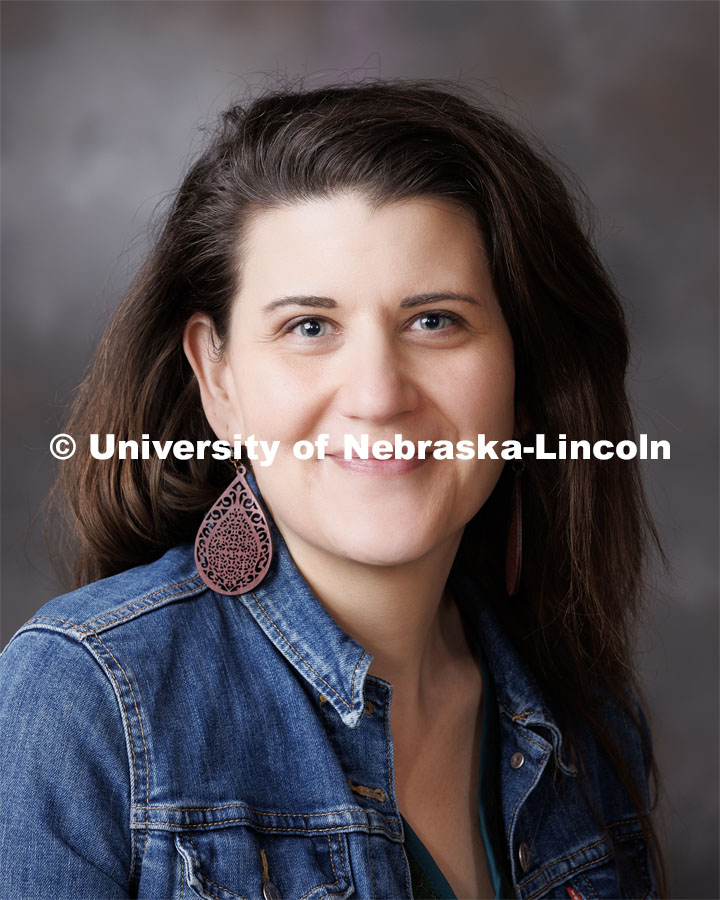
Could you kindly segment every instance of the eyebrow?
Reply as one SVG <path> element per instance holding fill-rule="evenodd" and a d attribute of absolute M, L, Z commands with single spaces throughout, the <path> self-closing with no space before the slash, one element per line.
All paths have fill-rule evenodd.
<path fill-rule="evenodd" d="M 262 312 L 267 314 L 279 308 L 293 305 L 314 308 L 337 308 L 338 304 L 333 298 L 313 295 L 298 295 L 296 296 L 286 296 L 274 300 L 262 307 Z M 439 291 L 419 294 L 404 298 L 399 304 L 400 308 L 411 308 L 448 299 L 461 301 L 478 306 L 482 305 L 479 300 L 471 296 L 451 291 Z"/>

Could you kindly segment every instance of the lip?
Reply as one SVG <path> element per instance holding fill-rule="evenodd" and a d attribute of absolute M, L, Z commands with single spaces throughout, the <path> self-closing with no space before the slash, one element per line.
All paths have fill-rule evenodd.
<path fill-rule="evenodd" d="M 348 460 L 342 455 L 336 455 L 327 453 L 326 458 L 331 460 L 341 468 L 347 471 L 362 474 L 373 475 L 396 476 L 410 473 L 425 464 L 429 460 L 415 457 L 406 460 L 393 458 L 385 460 L 377 459 L 371 456 L 367 460 L 354 456 Z"/>

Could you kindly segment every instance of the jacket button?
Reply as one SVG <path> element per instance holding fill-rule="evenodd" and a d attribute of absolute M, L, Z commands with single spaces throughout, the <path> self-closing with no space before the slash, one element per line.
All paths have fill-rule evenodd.
<path fill-rule="evenodd" d="M 522 767 L 525 761 L 524 755 L 520 752 L 516 752 L 511 755 L 510 761 L 510 766 L 514 769 L 518 769 Z"/>
<path fill-rule="evenodd" d="M 262 891 L 264 900 L 282 900 L 280 892 L 276 885 L 270 881 L 266 881 L 263 885 Z"/>
<path fill-rule="evenodd" d="M 521 867 L 524 873 L 527 873 L 530 863 L 530 852 L 526 843 L 525 842 L 521 842 L 518 849 L 518 855 Z"/>

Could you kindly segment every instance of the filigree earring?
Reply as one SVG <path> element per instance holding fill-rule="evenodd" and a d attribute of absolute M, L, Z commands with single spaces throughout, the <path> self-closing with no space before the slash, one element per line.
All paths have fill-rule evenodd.
<path fill-rule="evenodd" d="M 519 588 L 522 563 L 522 494 L 521 475 L 524 468 L 524 461 L 518 463 L 513 461 L 514 478 L 511 497 L 511 505 L 506 549 L 505 572 L 507 594 L 511 597 L 515 596 Z"/>
<path fill-rule="evenodd" d="M 233 459 L 237 472 L 235 478 L 206 514 L 198 530 L 195 542 L 195 560 L 201 579 L 213 590 L 223 594 L 236 595 L 249 592 L 259 584 L 267 573 L 272 557 L 272 542 L 270 529 L 265 515 L 245 478 L 247 470 L 243 464 Z"/>

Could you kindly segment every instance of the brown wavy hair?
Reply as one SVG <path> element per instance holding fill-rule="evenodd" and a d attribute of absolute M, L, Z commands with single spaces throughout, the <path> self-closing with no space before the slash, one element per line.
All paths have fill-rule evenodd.
<path fill-rule="evenodd" d="M 487 248 L 495 291 L 514 341 L 517 403 L 533 431 L 588 440 L 634 438 L 634 427 L 625 387 L 629 348 L 623 309 L 613 284 L 592 244 L 592 213 L 582 188 L 547 151 L 471 91 L 439 82 L 381 81 L 312 89 L 274 90 L 225 111 L 175 195 L 147 258 L 108 327 L 75 398 L 65 428 L 82 444 L 92 432 L 126 438 L 212 440 L 195 377 L 181 348 L 184 325 L 197 310 L 211 315 L 221 342 L 226 338 L 230 306 L 242 278 L 243 240 L 254 215 L 266 209 L 355 188 L 375 205 L 418 196 L 438 196 L 471 211 Z M 648 843 L 661 895 L 666 891 L 662 856 L 644 786 L 644 774 L 630 769 L 620 742 L 606 726 L 598 696 L 609 696 L 624 710 L 640 736 L 657 796 L 657 769 L 639 700 L 642 695 L 633 659 L 633 635 L 642 601 L 646 555 L 651 545 L 659 546 L 635 461 L 592 460 L 525 462 L 523 578 L 512 608 L 504 595 L 502 571 L 510 473 L 507 466 L 492 496 L 465 530 L 460 552 L 477 571 L 508 630 L 572 734 L 574 723 L 584 723 L 612 762 L 637 811 Z M 65 516 L 67 544 L 56 556 L 69 561 L 69 582 L 75 587 L 155 559 L 173 545 L 193 540 L 202 516 L 228 482 L 228 464 L 211 460 L 97 460 L 80 453 L 60 467 L 50 509 Z"/>

